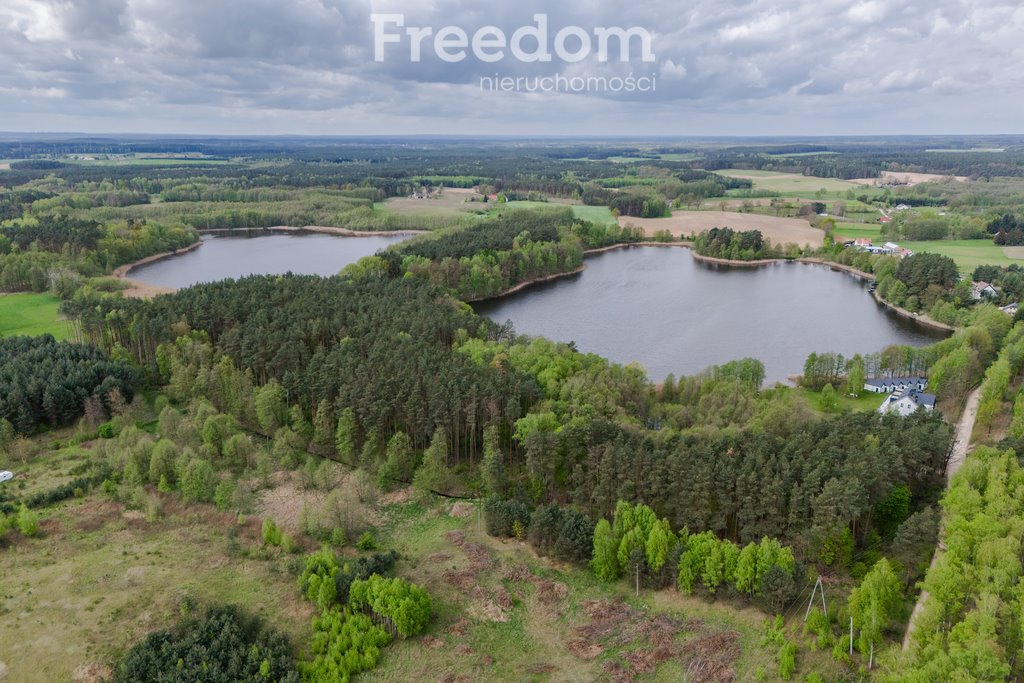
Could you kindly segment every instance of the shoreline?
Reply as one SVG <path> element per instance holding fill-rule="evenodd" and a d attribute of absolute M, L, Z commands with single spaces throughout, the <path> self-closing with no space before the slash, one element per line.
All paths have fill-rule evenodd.
<path fill-rule="evenodd" d="M 248 231 L 307 232 L 336 235 L 346 237 L 397 236 L 408 235 L 413 236 L 430 232 L 425 230 L 354 231 L 350 229 L 325 226 L 275 226 L 264 228 L 243 228 L 196 230 L 201 238 L 194 243 L 176 250 L 155 254 L 118 267 L 112 271 L 111 276 L 130 285 L 122 291 L 122 295 L 129 298 L 151 298 L 157 295 L 175 293 L 178 289 L 150 284 L 131 278 L 130 274 L 133 269 L 171 257 L 185 254 L 201 247 L 203 243 L 201 236 L 205 234 L 217 234 Z"/>
<path fill-rule="evenodd" d="M 366 230 L 362 231 L 328 226 L 273 226 L 267 227 L 216 229 L 206 229 L 196 230 L 201 234 L 217 234 L 250 231 L 303 232 L 310 232 L 322 234 L 332 234 L 347 237 L 402 236 L 406 235 L 413 236 L 430 232 L 426 230 L 407 229 L 374 231 Z"/>
<path fill-rule="evenodd" d="M 776 258 L 745 261 L 705 256 L 697 253 L 691 241 L 666 242 L 643 241 L 639 242 L 623 242 L 583 251 L 583 257 L 633 247 L 680 247 L 689 249 L 693 258 L 699 262 L 736 267 L 759 267 L 789 262 L 827 266 L 830 270 L 847 273 L 861 279 L 870 280 L 875 279 L 873 275 L 855 268 L 816 257 L 802 257 L 795 259 Z M 204 243 L 201 239 L 192 244 L 177 250 L 153 255 L 132 263 L 120 266 L 112 272 L 112 276 L 130 285 L 121 293 L 128 298 L 150 298 L 160 294 L 175 293 L 177 289 L 148 284 L 128 277 L 132 269 L 166 258 L 187 253 L 200 247 Z M 388 231 L 355 231 L 345 228 L 337 228 L 326 226 L 277 226 L 269 228 L 252 228 L 252 230 L 269 230 L 285 232 L 297 232 L 302 231 L 356 237 L 413 235 L 422 234 L 429 231 L 404 230 Z M 587 268 L 585 262 L 572 271 L 547 275 L 521 282 L 496 294 L 464 301 L 469 304 L 497 299 L 517 293 L 533 285 L 579 274 Z M 915 314 L 880 298 L 876 292 L 871 293 L 875 301 L 901 317 L 914 321 L 923 326 L 947 332 L 955 332 L 957 328 L 935 320 L 924 314 Z M 232 232 L 244 229 L 202 230 L 199 234 Z"/>
<path fill-rule="evenodd" d="M 957 328 L 933 319 L 926 314 L 915 314 L 905 309 L 883 299 L 878 295 L 877 291 L 870 292 L 877 303 L 881 304 L 894 313 L 902 317 L 915 321 L 923 326 L 949 332 L 956 332 Z M 805 257 L 798 260 L 804 263 L 826 265 L 832 270 L 844 272 L 866 280 L 875 280 L 874 275 L 847 265 L 837 263 L 814 257 Z"/>
<path fill-rule="evenodd" d="M 472 299 L 463 300 L 465 303 L 470 304 L 502 298 L 527 288 L 533 285 L 562 278 L 567 277 L 581 273 L 586 269 L 586 264 L 584 263 L 577 268 L 571 271 L 550 274 L 546 276 L 542 276 L 521 282 L 501 292 L 488 296 Z"/>

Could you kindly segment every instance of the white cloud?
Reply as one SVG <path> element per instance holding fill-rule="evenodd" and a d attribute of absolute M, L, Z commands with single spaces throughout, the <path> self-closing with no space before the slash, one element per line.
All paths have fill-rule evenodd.
<path fill-rule="evenodd" d="M 670 59 L 665 61 L 661 64 L 660 71 L 660 76 L 664 79 L 684 79 L 687 75 L 687 69 L 681 60 L 678 64 Z"/>

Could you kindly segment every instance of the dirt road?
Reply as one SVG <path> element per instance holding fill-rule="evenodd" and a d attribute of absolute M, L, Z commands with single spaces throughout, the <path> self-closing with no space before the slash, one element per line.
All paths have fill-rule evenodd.
<path fill-rule="evenodd" d="M 964 410 L 956 426 L 953 448 L 946 469 L 946 487 L 948 488 L 951 479 L 964 463 L 970 448 L 970 441 L 979 405 L 980 387 L 973 390 L 968 396 Z M 916 619 L 922 610 L 929 594 L 922 590 L 909 619 L 902 646 L 903 651 L 908 650 Z M 934 566 L 943 546 L 942 541 L 943 530 L 940 522 L 938 546 L 933 555 L 930 568 Z"/>

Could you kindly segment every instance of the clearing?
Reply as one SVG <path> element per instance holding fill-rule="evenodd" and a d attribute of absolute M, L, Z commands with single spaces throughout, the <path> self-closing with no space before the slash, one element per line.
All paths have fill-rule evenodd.
<path fill-rule="evenodd" d="M 693 235 L 717 227 L 728 227 L 734 230 L 760 230 L 763 236 L 775 245 L 783 245 L 791 243 L 803 246 L 820 247 L 823 242 L 824 232 L 811 226 L 806 220 L 745 213 L 716 211 L 674 211 L 670 217 L 662 218 L 638 218 L 626 216 L 619 217 L 619 225 L 631 225 L 645 229 L 646 235 L 653 236 L 656 231 L 667 230 L 676 237 Z"/>
<path fill-rule="evenodd" d="M 414 197 L 396 197 L 390 198 L 378 205 L 388 212 L 407 215 L 456 216 L 470 212 L 480 212 L 491 208 L 492 204 L 478 201 L 474 202 L 468 201 L 473 197 L 482 197 L 475 190 L 458 188 L 444 188 L 442 192 L 432 195 L 428 198 L 418 199 Z"/>
<path fill-rule="evenodd" d="M 33 336 L 49 333 L 59 340 L 73 339 L 71 325 L 61 317 L 58 311 L 59 299 L 54 295 L 47 293 L 20 293 L 0 295 L 0 336 L 16 336 L 20 335 Z"/>
<path fill-rule="evenodd" d="M 89 664 L 107 665 L 151 631 L 174 624 L 187 604 L 233 603 L 263 617 L 290 636 L 300 648 L 308 641 L 312 611 L 296 590 L 294 577 L 287 569 L 288 558 L 279 555 L 264 559 L 250 557 L 250 549 L 259 547 L 260 519 L 252 518 L 240 527 L 234 514 L 219 513 L 210 506 L 185 506 L 170 497 L 163 499 L 163 518 L 148 522 L 143 512 L 128 510 L 98 493 L 43 512 L 42 539 L 14 538 L 11 545 L 0 552 L 0 660 L 7 663 L 9 680 L 27 683 L 70 680 L 73 671 Z"/>

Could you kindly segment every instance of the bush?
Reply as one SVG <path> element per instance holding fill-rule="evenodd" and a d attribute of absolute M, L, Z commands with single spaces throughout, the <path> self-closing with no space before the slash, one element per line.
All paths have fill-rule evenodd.
<path fill-rule="evenodd" d="M 20 533 L 26 537 L 33 537 L 39 535 L 39 518 L 38 514 L 32 511 L 24 504 L 22 504 L 17 514 L 16 523 Z"/>
<path fill-rule="evenodd" d="M 488 534 L 499 537 L 513 537 L 513 525 L 518 522 L 523 529 L 529 528 L 531 515 L 528 506 L 518 501 L 491 499 L 485 505 L 485 523 Z"/>
<path fill-rule="evenodd" d="M 376 542 L 374 536 L 370 531 L 366 531 L 361 535 L 356 544 L 357 548 L 362 551 L 370 551 L 376 549 Z"/>
<path fill-rule="evenodd" d="M 211 607 L 202 619 L 186 619 L 172 630 L 163 630 L 152 633 L 143 641 L 135 645 L 114 668 L 113 683 L 135 683 L 142 681 L 192 682 L 239 681 L 274 681 L 278 683 L 299 683 L 299 676 L 290 653 L 291 649 L 285 636 L 263 624 L 255 617 L 249 617 L 233 606 Z"/>
<path fill-rule="evenodd" d="M 381 649 L 391 642 L 391 635 L 373 623 L 368 616 L 348 609 L 333 609 L 324 611 L 313 622 L 313 635 L 311 650 L 314 657 L 312 661 L 301 665 L 304 680 L 310 683 L 332 683 L 349 681 L 353 675 L 373 669 L 377 664 Z"/>
<path fill-rule="evenodd" d="M 418 634 L 424 630 L 430 618 L 432 607 L 430 597 L 423 588 L 399 578 L 385 579 L 376 573 L 365 580 L 358 580 L 352 583 L 350 591 L 350 604 L 357 609 L 368 608 L 388 621 L 401 636 L 406 637 Z"/>
<path fill-rule="evenodd" d="M 272 519 L 267 518 L 263 521 L 262 528 L 262 538 L 265 545 L 280 546 L 282 539 L 282 533 L 275 523 Z"/>

